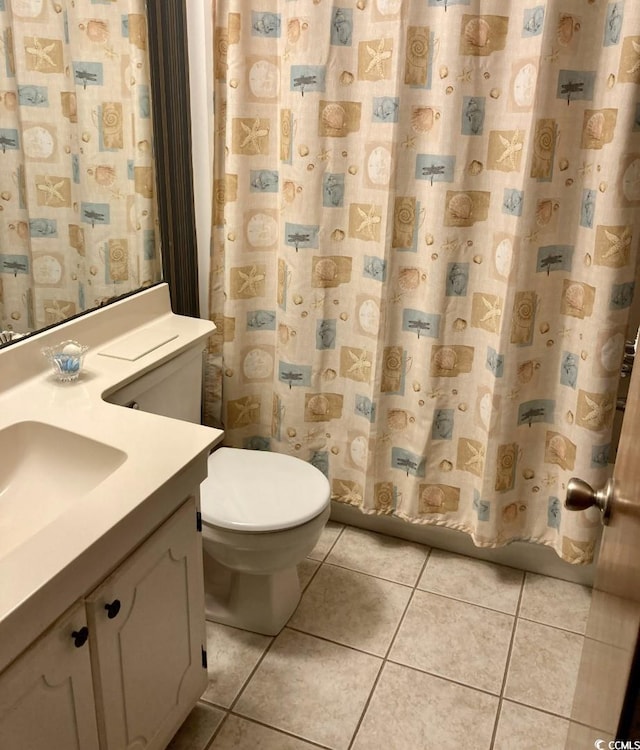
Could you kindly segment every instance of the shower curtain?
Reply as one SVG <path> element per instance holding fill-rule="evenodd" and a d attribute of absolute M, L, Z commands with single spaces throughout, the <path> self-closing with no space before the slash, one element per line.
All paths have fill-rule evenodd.
<path fill-rule="evenodd" d="M 160 260 L 156 245 L 156 218 L 145 0 L 98 2 L 87 0 L 0 0 L 0 30 L 3 56 L 0 71 L 0 327 L 21 333 L 55 323 L 122 293 L 160 280 Z"/>
<path fill-rule="evenodd" d="M 500 546 L 517 539 L 548 545 L 572 564 L 591 561 L 599 522 L 596 511 L 569 513 L 562 509 L 567 480 L 574 474 L 599 487 L 606 479 L 619 370 L 637 270 L 640 206 L 640 5 L 629 1 L 565 0 L 368 0 L 324 2 L 216 0 L 214 11 L 215 150 L 210 302 L 217 332 L 210 346 L 206 411 L 209 422 L 223 424 L 228 445 L 290 453 L 311 462 L 330 478 L 333 500 L 359 507 L 363 513 L 394 515 L 414 524 L 436 524 L 467 532 L 478 546 Z"/>

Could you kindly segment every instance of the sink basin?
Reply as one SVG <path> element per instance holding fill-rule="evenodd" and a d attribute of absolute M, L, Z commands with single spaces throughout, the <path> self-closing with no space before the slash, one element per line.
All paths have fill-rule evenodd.
<path fill-rule="evenodd" d="M 51 425 L 35 421 L 22 421 L 0 431 L 0 558 L 53 521 L 106 478 L 126 460 L 127 454 L 111 446 Z"/>

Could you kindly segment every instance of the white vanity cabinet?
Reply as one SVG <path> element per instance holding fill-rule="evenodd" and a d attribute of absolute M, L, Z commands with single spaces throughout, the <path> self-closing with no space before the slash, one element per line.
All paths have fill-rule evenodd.
<path fill-rule="evenodd" d="M 207 685 L 203 574 L 200 532 L 197 528 L 197 501 L 191 496 L 103 582 L 72 609 L 0 675 L 0 746 L 1 750 L 159 750 L 164 749 Z"/>
<path fill-rule="evenodd" d="M 21 657 L 0 676 L 0 749 L 5 750 L 95 750 L 99 749 L 86 617 L 84 605 L 81 601 L 64 615 Z"/>
<path fill-rule="evenodd" d="M 197 505 L 194 498 L 189 498 L 167 522 L 86 599 L 99 730 L 102 750 L 155 749 L 164 748 L 206 687 L 207 681 L 205 646 L 204 596 L 201 540 L 196 528 Z"/>

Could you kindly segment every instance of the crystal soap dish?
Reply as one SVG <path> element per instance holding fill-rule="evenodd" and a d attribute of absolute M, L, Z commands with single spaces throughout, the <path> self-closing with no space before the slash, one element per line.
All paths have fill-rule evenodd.
<path fill-rule="evenodd" d="M 59 381 L 67 382 L 76 380 L 79 377 L 82 367 L 84 356 L 89 347 L 81 344 L 74 340 L 66 340 L 52 347 L 46 347 L 41 350 L 43 355 L 47 358 L 51 365 L 55 376 Z"/>

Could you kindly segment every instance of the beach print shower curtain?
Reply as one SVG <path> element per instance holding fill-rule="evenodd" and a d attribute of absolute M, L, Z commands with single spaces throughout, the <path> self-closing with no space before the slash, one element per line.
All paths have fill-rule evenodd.
<path fill-rule="evenodd" d="M 161 273 L 156 226 L 155 186 L 146 13 L 144 0 L 97 2 L 90 0 L 0 0 L 0 265 L 0 327 L 22 333 L 56 323 L 118 295 L 158 281 Z"/>
<path fill-rule="evenodd" d="M 599 487 L 607 477 L 620 364 L 635 287 L 640 226 L 640 4 L 625 0 L 373 0 L 341 1 L 217 0 L 214 7 L 215 163 L 210 310 L 218 328 L 208 353 L 207 412 L 209 421 L 224 424 L 228 445 L 290 453 L 314 464 L 330 478 L 333 500 L 359 507 L 363 513 L 393 515 L 415 524 L 436 524 L 467 532 L 478 546 L 500 546 L 518 538 L 551 546 L 565 560 L 578 564 L 591 560 L 599 522 L 597 511 L 570 514 L 562 508 L 568 479 L 575 474 Z"/>

